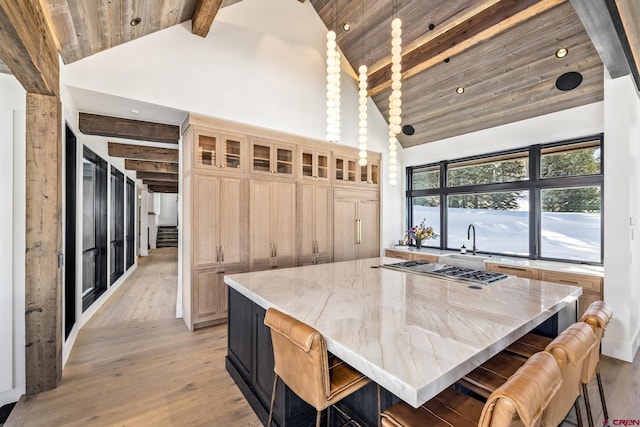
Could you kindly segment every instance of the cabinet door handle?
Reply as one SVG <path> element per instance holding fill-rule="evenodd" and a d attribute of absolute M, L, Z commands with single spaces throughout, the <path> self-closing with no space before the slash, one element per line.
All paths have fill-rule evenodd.
<path fill-rule="evenodd" d="M 224 262 L 224 250 L 222 245 L 220 246 L 221 256 L 221 261 Z"/>
<path fill-rule="evenodd" d="M 362 233 L 362 229 L 361 224 L 362 224 L 360 219 L 358 219 L 356 220 L 357 232 L 357 239 L 356 244 L 361 244 Z"/>
<path fill-rule="evenodd" d="M 219 262 L 220 261 L 219 257 L 220 259 L 219 254 L 219 246 L 216 246 L 216 262 Z"/>
<path fill-rule="evenodd" d="M 563 283 L 576 286 L 581 286 L 579 282 L 577 281 L 568 280 L 562 279 L 558 279 L 557 282 Z"/>
<path fill-rule="evenodd" d="M 273 243 L 274 249 L 274 257 L 277 257 L 277 244 L 275 243 Z"/>

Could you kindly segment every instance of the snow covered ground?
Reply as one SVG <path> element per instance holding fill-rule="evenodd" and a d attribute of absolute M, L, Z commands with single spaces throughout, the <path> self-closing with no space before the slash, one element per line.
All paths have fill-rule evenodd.
<path fill-rule="evenodd" d="M 471 241 L 467 240 L 467 229 L 470 224 L 474 224 L 476 231 L 476 245 L 479 251 L 493 252 L 528 256 L 529 213 L 525 211 L 480 210 L 459 208 L 450 208 L 448 219 L 448 248 L 457 249 L 464 245 L 471 250 Z M 600 262 L 601 227 L 599 214 L 581 213 L 542 213 L 541 252 L 542 257 L 566 259 L 593 262 Z M 418 225 L 424 217 L 426 225 L 432 225 L 437 234 L 442 234 L 439 222 L 439 207 L 414 206 L 414 225 Z M 440 239 L 423 242 L 428 246 L 439 246 Z"/>

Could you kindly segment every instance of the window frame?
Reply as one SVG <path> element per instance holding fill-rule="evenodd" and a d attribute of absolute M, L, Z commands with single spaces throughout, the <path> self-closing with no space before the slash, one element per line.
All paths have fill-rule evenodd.
<path fill-rule="evenodd" d="M 444 250 L 458 250 L 448 247 L 448 224 L 447 199 L 448 195 L 505 191 L 529 191 L 529 256 L 522 256 L 497 252 L 479 251 L 479 253 L 531 259 L 537 259 L 582 264 L 603 265 L 604 256 L 604 135 L 600 133 L 579 138 L 535 145 L 449 160 L 406 167 L 406 224 L 408 230 L 413 223 L 413 197 L 440 196 L 440 246 L 429 246 L 429 241 L 423 241 L 421 246 Z M 540 191 L 544 189 L 582 187 L 587 186 L 600 186 L 600 262 L 593 262 L 541 256 L 541 223 L 542 211 Z M 447 172 L 450 165 L 493 158 L 499 156 L 505 156 L 523 153 L 528 157 L 528 179 L 506 182 L 448 187 L 447 182 Z M 597 140 L 600 144 L 600 173 L 585 175 L 542 178 L 540 169 L 542 150 L 555 147 L 575 145 Z M 440 188 L 413 190 L 413 171 L 433 167 L 440 167 Z"/>

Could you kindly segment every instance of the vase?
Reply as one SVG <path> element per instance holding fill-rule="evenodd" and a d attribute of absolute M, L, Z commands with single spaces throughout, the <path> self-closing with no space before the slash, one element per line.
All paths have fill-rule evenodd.
<path fill-rule="evenodd" d="M 415 243 L 416 249 L 420 249 L 422 245 L 422 239 L 415 238 Z"/>

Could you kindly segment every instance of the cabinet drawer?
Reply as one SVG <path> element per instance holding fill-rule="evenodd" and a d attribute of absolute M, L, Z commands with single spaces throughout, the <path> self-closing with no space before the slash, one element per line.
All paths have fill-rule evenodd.
<path fill-rule="evenodd" d="M 436 255 L 420 253 L 414 253 L 412 258 L 413 260 L 417 260 L 426 261 L 432 263 L 436 263 L 439 261 L 439 257 Z"/>
<path fill-rule="evenodd" d="M 386 249 L 385 252 L 385 256 L 388 257 L 396 258 L 406 260 L 413 260 L 413 254 L 409 252 L 405 251 L 397 250 L 392 250 Z"/>
<path fill-rule="evenodd" d="M 515 276 L 530 279 L 537 279 L 541 276 L 539 270 L 527 267 L 506 265 L 487 263 L 487 267 L 488 271 L 498 272 Z"/>
<path fill-rule="evenodd" d="M 582 287 L 585 290 L 600 294 L 602 293 L 602 278 L 594 276 L 585 275 L 568 273 L 551 271 L 545 271 L 547 270 L 541 272 L 541 280 L 565 284 Z"/>

